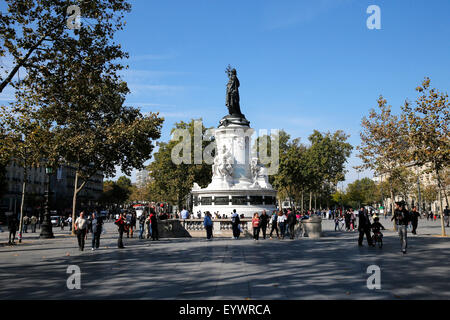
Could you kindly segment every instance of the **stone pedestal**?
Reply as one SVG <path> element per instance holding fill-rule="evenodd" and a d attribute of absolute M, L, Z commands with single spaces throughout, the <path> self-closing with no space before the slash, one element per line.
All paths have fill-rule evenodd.
<path fill-rule="evenodd" d="M 310 218 L 302 221 L 303 226 L 309 238 L 313 239 L 317 239 L 321 237 L 322 233 L 322 218 L 317 216 L 311 216 Z"/>
<path fill-rule="evenodd" d="M 254 131 L 250 126 L 250 122 L 244 116 L 228 115 L 222 119 L 214 133 L 216 144 L 216 154 L 212 168 L 212 181 L 207 188 L 201 188 L 195 183 L 192 192 L 194 200 L 193 212 L 195 216 L 199 210 L 203 213 L 207 211 L 213 213 L 218 212 L 221 216 L 226 215 L 230 218 L 234 208 L 239 215 L 244 214 L 245 217 L 252 217 L 255 212 L 261 213 L 264 209 L 269 213 L 276 209 L 276 192 L 268 182 L 267 171 L 252 155 L 251 137 Z"/>

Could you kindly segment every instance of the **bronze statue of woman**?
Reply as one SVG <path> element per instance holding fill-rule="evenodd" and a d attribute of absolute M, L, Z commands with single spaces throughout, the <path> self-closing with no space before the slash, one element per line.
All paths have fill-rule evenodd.
<path fill-rule="evenodd" d="M 229 81 L 227 85 L 226 100 L 226 105 L 228 109 L 230 115 L 242 116 L 240 108 L 239 88 L 240 84 L 237 75 L 236 69 L 232 68 L 229 65 L 226 71 L 229 77 Z"/>

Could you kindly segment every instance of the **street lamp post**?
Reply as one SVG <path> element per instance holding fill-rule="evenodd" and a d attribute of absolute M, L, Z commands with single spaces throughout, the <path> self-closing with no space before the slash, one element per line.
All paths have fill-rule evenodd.
<path fill-rule="evenodd" d="M 51 221 L 50 214 L 49 206 L 50 184 L 50 177 L 53 172 L 53 168 L 49 167 L 46 168 L 46 173 L 48 177 L 48 181 L 44 195 L 45 200 L 44 211 L 44 218 L 42 223 L 41 228 L 40 238 L 48 239 L 50 238 L 54 238 Z"/>

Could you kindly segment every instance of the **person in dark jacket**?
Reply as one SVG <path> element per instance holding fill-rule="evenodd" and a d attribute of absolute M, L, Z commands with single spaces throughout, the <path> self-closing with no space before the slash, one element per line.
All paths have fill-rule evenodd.
<path fill-rule="evenodd" d="M 8 244 L 11 245 L 15 244 L 15 238 L 18 227 L 18 220 L 14 214 L 13 216 L 11 216 L 8 222 L 9 234 L 9 240 Z"/>
<path fill-rule="evenodd" d="M 420 216 L 420 214 L 417 210 L 417 208 L 415 205 L 410 213 L 411 222 L 412 228 L 412 233 L 415 234 L 416 234 L 416 232 L 418 224 L 418 220 Z"/>
<path fill-rule="evenodd" d="M 155 213 L 155 212 L 152 211 L 150 215 L 150 219 L 151 233 L 152 241 L 159 240 L 158 225 L 157 217 Z"/>
<path fill-rule="evenodd" d="M 240 224 L 240 220 L 239 216 L 236 212 L 236 209 L 233 209 L 233 213 L 231 217 L 233 234 L 233 238 L 236 240 L 239 238 L 240 234 L 240 230 L 239 228 Z"/>
<path fill-rule="evenodd" d="M 289 231 L 290 239 L 294 239 L 294 234 L 295 226 L 297 222 L 297 219 L 294 211 L 290 211 L 288 215 L 287 220 Z"/>
<path fill-rule="evenodd" d="M 364 235 L 366 235 L 367 241 L 369 246 L 374 246 L 372 241 L 371 232 L 371 225 L 369 216 L 368 212 L 363 208 L 365 207 L 361 207 L 361 209 L 358 214 L 359 221 L 358 224 L 358 229 L 359 233 L 358 244 L 360 246 L 364 245 L 363 244 Z"/>
<path fill-rule="evenodd" d="M 406 254 L 407 244 L 407 227 L 410 219 L 409 218 L 409 212 L 405 209 L 405 204 L 402 200 L 401 202 L 396 202 L 395 204 L 396 206 L 393 217 L 392 217 L 391 221 L 394 220 L 397 227 L 398 233 L 400 238 L 401 246 L 401 251 L 405 254 Z"/>
<path fill-rule="evenodd" d="M 262 232 L 263 238 L 264 239 L 266 239 L 266 234 L 267 226 L 269 221 L 269 217 L 264 209 L 260 217 L 260 227 Z"/>
<path fill-rule="evenodd" d="M 118 227 L 119 236 L 118 241 L 118 248 L 124 248 L 123 241 L 123 234 L 125 231 L 125 222 L 126 224 L 125 218 L 123 213 L 120 213 L 119 217 L 115 222 L 115 223 Z"/>
<path fill-rule="evenodd" d="M 97 214 L 93 212 L 92 217 L 91 227 L 92 237 L 92 251 L 99 248 L 100 244 L 100 238 L 102 230 L 103 225 L 103 221 L 101 216 L 97 216 Z"/>

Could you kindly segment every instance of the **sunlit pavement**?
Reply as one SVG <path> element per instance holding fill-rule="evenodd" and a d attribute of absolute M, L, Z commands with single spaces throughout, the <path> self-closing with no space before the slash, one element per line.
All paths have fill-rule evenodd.
<path fill-rule="evenodd" d="M 124 238 L 126 249 L 117 249 L 117 229 L 111 222 L 106 225 L 107 233 L 102 237 L 100 250 L 91 251 L 90 234 L 83 252 L 78 251 L 76 238 L 69 236 L 69 232 L 54 228 L 56 239 L 38 240 L 39 233 L 25 233 L 23 243 L 15 246 L 7 246 L 8 231 L 0 233 L 0 299 L 333 299 L 450 299 L 450 238 L 437 237 L 440 233 L 440 221 L 419 220 L 418 235 L 408 234 L 408 253 L 404 256 L 400 251 L 400 244 L 397 234 L 391 230 L 384 231 L 384 244 L 383 249 L 368 247 L 366 240 L 362 248 L 357 247 L 357 232 L 334 232 L 334 222 L 323 221 L 324 237 L 319 240 L 304 238 L 287 240 L 215 239 L 209 242 L 199 238 L 183 239 L 163 239 L 157 242 L 144 240 Z M 69 276 L 67 269 L 71 264 L 81 268 L 81 290 L 69 290 L 66 283 Z M 381 271 L 381 289 L 367 289 L 368 274 L 366 269 L 371 265 L 378 265 Z M 380 222 L 388 228 L 392 228 L 392 223 L 382 218 Z"/>

